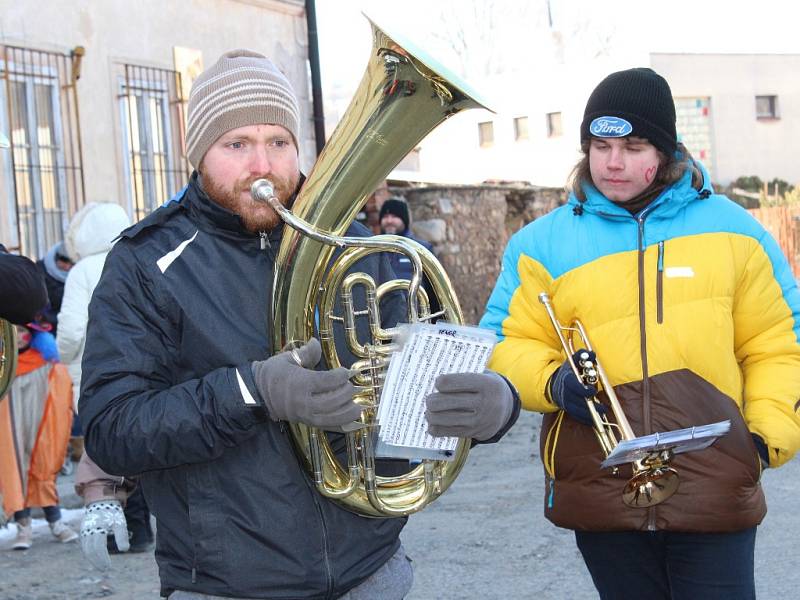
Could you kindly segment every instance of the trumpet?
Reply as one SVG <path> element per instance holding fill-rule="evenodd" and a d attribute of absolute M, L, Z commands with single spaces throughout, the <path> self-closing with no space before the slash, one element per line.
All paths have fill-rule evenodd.
<path fill-rule="evenodd" d="M 582 323 L 577 319 L 569 326 L 564 326 L 558 321 L 549 297 L 547 293 L 541 292 L 538 298 L 545 308 L 574 374 L 585 385 L 592 385 L 605 392 L 616 422 L 610 421 L 606 415 L 597 410 L 599 401 L 596 395 L 587 398 L 587 405 L 592 419 L 594 431 L 606 458 L 610 454 L 621 440 L 631 440 L 637 437 L 633 431 L 610 382 L 599 360 L 591 361 L 589 353 L 594 351 Z M 633 476 L 625 485 L 622 495 L 626 505 L 636 508 L 644 508 L 656 505 L 670 498 L 679 487 L 679 475 L 669 464 L 672 454 L 669 449 L 651 453 L 645 457 L 632 463 Z M 581 348 L 586 350 L 578 355 L 577 365 L 573 357 L 576 352 L 572 338 L 575 333 L 580 338 Z M 612 467 L 615 474 L 618 467 Z"/>

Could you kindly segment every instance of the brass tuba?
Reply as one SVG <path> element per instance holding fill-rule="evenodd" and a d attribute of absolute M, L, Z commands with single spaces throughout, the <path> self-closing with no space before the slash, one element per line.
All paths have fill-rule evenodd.
<path fill-rule="evenodd" d="M 632 429 L 610 382 L 597 358 L 594 363 L 589 360 L 589 356 L 581 357 L 577 365 L 572 358 L 576 351 L 572 341 L 572 334 L 576 333 L 580 339 L 582 349 L 594 352 L 582 323 L 577 319 L 569 326 L 563 326 L 557 319 L 548 294 L 542 291 L 538 298 L 545 308 L 573 371 L 577 378 L 586 385 L 594 385 L 606 393 L 616 424 L 610 421 L 596 409 L 597 397 L 588 398 L 587 403 L 592 419 L 596 436 L 606 457 L 612 452 L 621 439 L 630 440 L 636 437 Z M 623 500 L 629 507 L 640 508 L 656 505 L 666 500 L 674 494 L 680 484 L 677 472 L 668 465 L 672 453 L 667 449 L 650 455 L 632 463 L 633 477 L 628 481 L 623 490 Z M 565 337 L 564 332 L 569 333 L 569 337 Z"/>
<path fill-rule="evenodd" d="M 344 328 L 348 351 L 358 359 L 350 367 L 356 391 L 355 401 L 363 407 L 359 426 L 346 435 L 347 465 L 340 464 L 324 431 L 298 423 L 288 424 L 296 450 L 320 493 L 356 513 L 373 517 L 398 517 L 418 511 L 446 491 L 466 461 L 470 440 L 460 439 L 453 461 L 425 460 L 403 475 L 382 477 L 375 472 L 375 420 L 382 382 L 391 352 L 396 348 L 392 341 L 395 330 L 381 328 L 380 301 L 385 294 L 404 288 L 409 323 L 439 318 L 454 323 L 463 323 L 463 316 L 449 278 L 433 255 L 415 242 L 399 236 L 381 235 L 368 238 L 342 237 L 373 190 L 425 135 L 447 118 L 465 109 L 484 107 L 473 92 L 407 41 L 385 32 L 371 21 L 373 37 L 372 55 L 354 99 L 320 155 L 290 212 L 274 198 L 272 185 L 265 180 L 256 181 L 250 190 L 254 198 L 270 203 L 288 225 L 277 256 L 273 292 L 274 352 L 311 338 L 317 329 L 327 367 L 335 368 L 341 365 L 334 338 L 334 328 Z M 396 280 L 377 285 L 367 273 L 347 273 L 358 260 L 374 252 L 401 252 L 411 260 L 414 270 L 411 280 Z M 432 315 L 428 296 L 420 285 L 424 273 L 443 309 Z M 355 319 L 369 319 L 371 340 L 357 340 Z M 352 308 L 353 290 L 360 286 L 364 289 L 368 307 L 360 310 Z M 337 298 L 343 307 L 342 315 L 333 314 Z M 330 262 L 337 247 L 342 251 Z"/>
<path fill-rule="evenodd" d="M 0 319 L 0 399 L 5 395 L 16 373 L 17 357 L 16 332 L 14 325 L 8 321 Z"/>

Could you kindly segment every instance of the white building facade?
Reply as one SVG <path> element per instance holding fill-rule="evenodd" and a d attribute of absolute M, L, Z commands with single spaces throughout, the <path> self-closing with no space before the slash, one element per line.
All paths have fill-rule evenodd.
<path fill-rule="evenodd" d="M 12 149 L 0 150 L 0 241 L 26 255 L 39 258 L 60 239 L 71 215 L 87 201 L 111 201 L 120 203 L 135 221 L 161 204 L 185 184 L 191 169 L 185 158 L 183 143 L 186 104 L 192 80 L 227 50 L 245 48 L 265 54 L 288 76 L 298 94 L 302 115 L 300 147 L 301 165 L 308 169 L 315 155 L 305 9 L 303 0 L 205 0 L 165 2 L 161 0 L 93 0 L 20 2 L 16 0 L 0 0 L 2 31 L 0 49 L 0 128 L 12 142 Z"/>
<path fill-rule="evenodd" d="M 726 185 L 741 176 L 756 175 L 766 182 L 776 178 L 800 185 L 800 164 L 794 151 L 800 144 L 800 79 L 800 54 L 678 54 L 656 53 L 643 55 L 638 62 L 632 57 L 553 65 L 546 71 L 540 66 L 534 77 L 516 76 L 475 84 L 489 97 L 493 90 L 506 90 L 501 98 L 496 98 L 496 113 L 475 110 L 456 116 L 427 137 L 416 151 L 416 170 L 400 169 L 393 174 L 397 179 L 472 184 L 487 181 L 523 181 L 542 186 L 564 186 L 579 156 L 579 129 L 588 96 L 599 81 L 613 71 L 647 64 L 669 80 L 676 104 L 678 133 L 693 155 L 707 166 L 715 183 Z"/>

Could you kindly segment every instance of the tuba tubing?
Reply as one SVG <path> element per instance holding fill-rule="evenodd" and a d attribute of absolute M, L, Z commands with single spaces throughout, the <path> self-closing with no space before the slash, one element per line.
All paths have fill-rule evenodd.
<path fill-rule="evenodd" d="M 270 203 L 288 225 L 277 254 L 272 303 L 273 351 L 278 352 L 291 344 L 319 336 L 326 365 L 330 368 L 340 367 L 334 336 L 337 322 L 350 326 L 355 316 L 333 316 L 338 289 L 361 284 L 366 290 L 369 316 L 372 344 L 358 344 L 349 351 L 360 359 L 350 368 L 357 391 L 355 399 L 363 408 L 359 425 L 346 435 L 348 464 L 342 467 L 323 432 L 299 423 L 288 424 L 296 453 L 320 492 L 346 509 L 368 517 L 397 517 L 419 511 L 447 489 L 465 463 L 471 440 L 460 440 L 452 461 L 424 460 L 405 475 L 386 477 L 376 474 L 373 444 L 376 430 L 375 419 L 384 369 L 393 348 L 393 329 L 381 329 L 378 309 L 381 295 L 399 288 L 407 290 L 407 316 L 409 323 L 439 316 L 451 323 L 463 323 L 463 316 L 451 282 L 435 257 L 416 242 L 397 236 L 375 236 L 371 238 L 349 238 L 343 236 L 368 197 L 395 167 L 428 133 L 446 119 L 463 110 L 486 107 L 475 92 L 403 36 L 389 33 L 371 21 L 373 47 L 362 81 L 342 119 L 322 151 L 290 211 L 276 201 L 269 183 L 254 182 L 251 191 L 253 197 Z M 397 280 L 377 286 L 367 274 L 347 274 L 356 262 L 370 253 L 401 252 L 410 258 L 415 269 L 411 281 Z M 425 291 L 419 286 L 424 273 L 442 307 L 442 314 L 430 315 Z M 342 250 L 332 263 L 333 253 L 337 248 Z M 341 304 L 347 304 L 346 291 Z"/>
<path fill-rule="evenodd" d="M 0 318 L 0 400 L 4 397 L 14 378 L 16 372 L 17 358 L 17 350 L 15 326 L 6 320 Z"/>

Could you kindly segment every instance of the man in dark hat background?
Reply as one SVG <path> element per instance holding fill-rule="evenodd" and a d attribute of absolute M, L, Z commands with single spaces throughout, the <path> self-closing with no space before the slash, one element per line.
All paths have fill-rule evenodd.
<path fill-rule="evenodd" d="M 599 84 L 588 99 L 581 128 L 582 158 L 574 169 L 569 202 L 517 232 L 506 247 L 502 270 L 481 323 L 501 336 L 489 365 L 515 383 L 525 408 L 544 413 L 540 443 L 546 478 L 545 516 L 557 526 L 571 529 L 601 598 L 628 599 L 755 599 L 754 556 L 756 529 L 767 511 L 760 482 L 761 470 L 785 464 L 800 447 L 800 341 L 800 295 L 789 265 L 773 238 L 746 211 L 712 189 L 707 170 L 678 142 L 675 107 L 668 83 L 650 68 L 638 68 L 612 73 Z M 676 491 L 634 507 L 623 502 L 623 490 L 633 471 L 623 464 L 617 473 L 599 466 L 604 457 L 589 415 L 588 402 L 615 423 L 604 393 L 576 377 L 538 295 L 546 291 L 562 325 L 580 319 L 636 436 L 730 420 L 730 431 L 705 449 L 676 455 L 672 463 L 680 480 Z M 581 348 L 571 358 L 577 364 Z M 660 480 L 652 488 L 660 495 Z"/>
<path fill-rule="evenodd" d="M 418 238 L 411 233 L 411 218 L 408 203 L 401 197 L 390 197 L 381 204 L 379 215 L 379 221 L 382 233 L 399 235 L 410 239 L 418 243 L 433 253 L 433 246 L 428 241 Z M 412 273 L 412 264 L 409 258 L 399 253 L 388 253 L 389 261 L 397 277 L 410 280 Z M 431 313 L 434 314 L 441 308 L 438 302 L 427 277 L 423 277 L 423 287 L 426 291 L 431 302 Z"/>

